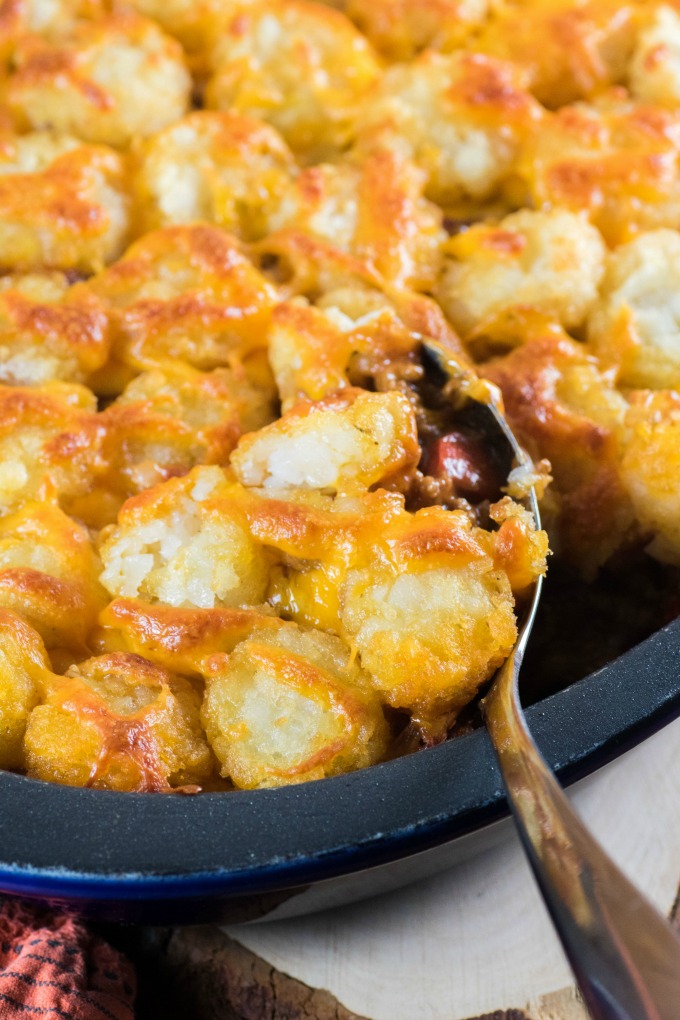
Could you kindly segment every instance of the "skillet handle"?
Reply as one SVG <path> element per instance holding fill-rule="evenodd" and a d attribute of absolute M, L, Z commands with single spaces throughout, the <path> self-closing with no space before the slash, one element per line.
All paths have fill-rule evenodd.
<path fill-rule="evenodd" d="M 517 680 L 522 652 L 509 656 L 483 705 L 489 733 L 494 744 L 517 826 L 532 869 L 585 1001 L 594 1020 L 678 1020 L 680 1016 L 680 936 L 612 862 L 579 819 L 529 735 L 517 695 Z"/>

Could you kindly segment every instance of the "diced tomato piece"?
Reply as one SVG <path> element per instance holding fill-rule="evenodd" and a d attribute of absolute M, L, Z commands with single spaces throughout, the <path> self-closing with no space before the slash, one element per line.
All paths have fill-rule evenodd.
<path fill-rule="evenodd" d="M 499 469 L 480 438 L 471 432 L 456 431 L 445 434 L 432 444 L 426 454 L 422 468 L 424 473 L 435 476 L 448 476 L 454 480 L 457 495 L 475 502 L 498 497 L 503 480 L 499 476 Z"/>

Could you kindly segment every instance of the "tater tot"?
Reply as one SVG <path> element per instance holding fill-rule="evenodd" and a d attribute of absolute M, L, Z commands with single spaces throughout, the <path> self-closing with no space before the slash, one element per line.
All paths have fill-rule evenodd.
<path fill-rule="evenodd" d="M 46 652 L 38 634 L 19 616 L 1 607 L 0 612 L 0 769 L 18 769 L 24 765 L 23 740 L 26 727 L 31 712 L 40 701 L 44 687 L 52 674 Z"/>
<path fill-rule="evenodd" d="M 216 40 L 212 58 L 214 73 L 207 90 L 208 106 L 256 116 L 270 122 L 283 136 L 294 151 L 317 161 L 345 147 L 352 136 L 357 115 L 368 89 L 378 75 L 379 63 L 370 45 L 343 14 L 307 0 L 271 0 L 245 5 L 233 17 Z"/>
<path fill-rule="evenodd" d="M 443 736 L 452 719 L 507 657 L 516 637 L 513 595 L 507 574 L 499 569 L 487 550 L 487 533 L 476 533 L 465 514 L 432 507 L 413 514 L 402 514 L 383 527 L 382 534 L 368 534 L 364 537 L 363 562 L 349 570 L 339 592 L 343 635 L 357 648 L 363 667 L 370 675 L 374 686 L 394 708 L 408 709 L 424 733 L 433 740 Z M 543 559 L 538 572 L 545 570 Z"/>
<path fill-rule="evenodd" d="M 628 538 L 634 522 L 632 508 L 621 478 L 620 465 L 622 428 L 627 408 L 626 400 L 613 386 L 612 376 L 603 372 L 585 347 L 553 329 L 530 336 L 522 346 L 484 365 L 484 375 L 501 387 L 508 419 L 520 440 L 532 452 L 549 458 L 555 482 L 550 491 L 557 495 L 557 519 L 549 522 L 552 547 L 590 578 Z"/>
<path fill-rule="evenodd" d="M 628 435 L 623 454 L 622 471 L 624 482 L 643 533 L 652 539 L 649 550 L 657 559 L 680 566 L 680 395 L 674 390 L 662 390 L 655 393 L 640 392 L 636 394 L 626 420 Z"/>
<path fill-rule="evenodd" d="M 672 6 L 663 4 L 653 10 L 647 24 L 638 34 L 629 70 L 629 82 L 631 93 L 638 99 L 646 103 L 655 103 L 671 107 L 680 106 L 680 14 Z"/>
<path fill-rule="evenodd" d="M 97 579 L 101 566 L 86 528 L 74 521 L 56 507 L 47 503 L 28 503 L 17 512 L 0 519 L 0 606 L 21 614 L 37 631 L 48 648 L 83 648 L 89 632 L 106 601 L 106 594 Z"/>
<path fill-rule="evenodd" d="M 605 365 L 616 366 L 620 383 L 625 386 L 657 388 L 680 387 L 680 233 L 672 230 L 657 230 L 642 235 L 611 253 L 606 260 L 606 272 L 601 290 L 601 298 L 592 310 L 588 327 L 588 337 L 593 350 Z"/>
<path fill-rule="evenodd" d="M 166 36 L 153 22 L 129 12 L 122 12 L 94 20 L 83 20 L 67 26 L 54 39 L 44 40 L 37 36 L 28 36 L 18 45 L 14 57 L 15 70 L 8 83 L 6 100 L 21 127 L 46 128 L 73 135 L 89 142 L 125 147 L 134 138 L 151 134 L 180 117 L 188 108 L 191 80 L 185 65 L 181 48 L 176 41 Z"/>
<path fill-rule="evenodd" d="M 536 532 L 530 515 L 505 498 L 491 510 L 499 530 L 488 532 L 473 526 L 466 512 L 433 507 L 413 513 L 405 512 L 403 496 L 382 490 L 340 497 L 289 489 L 259 492 L 247 508 L 251 532 L 276 554 L 283 566 L 273 570 L 268 599 L 302 626 L 320 628 L 340 635 L 357 652 L 374 688 L 388 705 L 410 712 L 427 739 L 439 739 L 457 714 L 506 657 L 515 639 L 514 593 L 521 594 L 545 569 L 547 536 Z"/>
<path fill-rule="evenodd" d="M 526 75 L 531 90 L 544 105 L 554 108 L 600 92 L 609 85 L 623 82 L 634 41 L 637 25 L 635 4 L 615 0 L 512 0 L 497 7 L 474 43 L 480 51 L 516 63 Z"/>
<path fill-rule="evenodd" d="M 56 379 L 83 383 L 90 374 L 103 366 L 108 356 L 110 345 L 108 320 L 100 301 L 80 288 L 70 286 L 64 273 L 15 274 L 0 278 L 0 383 L 15 385 L 37 385 Z"/>
<path fill-rule="evenodd" d="M 507 575 L 513 594 L 522 596 L 546 570 L 546 558 L 549 554 L 548 537 L 545 531 L 537 531 L 533 515 L 520 503 L 507 496 L 490 506 L 489 515 L 499 529 L 489 532 L 486 539 L 478 533 L 479 543 L 486 544 L 496 566 Z M 540 482 L 536 483 L 537 473 L 535 469 L 530 474 L 530 485 L 535 484 L 538 490 L 540 484 L 546 485 L 548 480 L 537 475 Z M 515 473 L 522 472 L 520 467 Z"/>
<path fill-rule="evenodd" d="M 339 593 L 341 586 L 358 550 L 370 556 L 372 536 L 387 530 L 393 518 L 404 513 L 404 495 L 382 489 L 368 491 L 362 490 L 334 495 L 311 489 L 288 488 L 263 490 L 243 490 L 241 497 L 251 533 L 269 552 L 273 561 L 270 570 L 267 600 L 279 613 L 303 625 L 337 633 L 341 632 Z"/>
<path fill-rule="evenodd" d="M 542 109 L 523 88 L 521 74 L 512 66 L 481 55 L 461 52 L 445 55 L 427 51 L 409 64 L 396 65 L 385 72 L 369 103 L 361 110 L 360 141 L 369 149 L 378 141 L 410 156 L 425 170 L 428 180 L 427 195 L 444 206 L 465 197 L 483 201 L 497 194 L 513 171 L 521 142 L 530 131 L 537 131 Z"/>
<path fill-rule="evenodd" d="M 391 60 L 408 61 L 424 48 L 446 52 L 463 44 L 484 21 L 490 6 L 488 0 L 420 0 L 416 5 L 410 0 L 372 0 L 369 5 L 362 0 L 348 0 L 344 10 L 381 54 Z"/>
<path fill-rule="evenodd" d="M 99 422 L 103 435 L 99 459 L 105 467 L 98 483 L 121 500 L 170 478 L 184 474 L 198 464 L 226 464 L 241 434 L 260 427 L 272 420 L 275 395 L 270 389 L 253 385 L 241 365 L 202 373 L 181 362 L 139 374 L 126 388 L 119 398 L 100 415 Z"/>
<path fill-rule="evenodd" d="M 82 16 L 90 16 L 102 10 L 108 0 L 0 0 L 0 61 L 8 60 L 14 53 L 17 44 L 27 35 L 37 35 L 50 39 L 67 25 Z"/>
<path fill-rule="evenodd" d="M 676 156 L 680 139 L 680 112 L 634 102 L 621 90 L 614 90 L 592 102 L 566 106 L 545 118 L 542 128 L 525 141 L 516 169 L 523 186 L 517 196 L 520 203 L 544 209 L 560 207 L 585 212 L 610 246 L 614 246 L 632 239 L 639 232 L 665 226 L 676 227 L 680 218 L 680 167 Z"/>
<path fill-rule="evenodd" d="M 94 397 L 85 388 L 63 383 L 51 383 L 31 388 L 0 386 L 0 514 L 18 508 L 28 500 L 56 500 L 68 511 L 73 500 L 90 490 L 93 483 L 93 471 L 99 440 L 99 429 L 93 410 Z M 80 401 L 89 398 L 92 403 L 83 407 Z"/>
<path fill-rule="evenodd" d="M 288 410 L 304 399 L 318 400 L 348 384 L 348 367 L 354 350 L 352 330 L 353 320 L 339 323 L 319 309 L 294 301 L 281 303 L 274 311 L 269 336 L 269 356 L 284 411 Z"/>
<path fill-rule="evenodd" d="M 164 31 L 178 39 L 186 50 L 192 68 L 199 74 L 204 73 L 208 68 L 210 54 L 218 34 L 225 24 L 247 0 L 130 0 L 130 5 L 139 12 L 160 24 Z"/>
<path fill-rule="evenodd" d="M 349 385 L 352 366 L 361 356 L 376 366 L 376 373 L 383 372 L 387 384 L 391 365 L 402 367 L 411 360 L 417 373 L 418 336 L 408 330 L 380 294 L 355 288 L 344 288 L 328 294 L 317 308 L 294 301 L 281 303 L 274 311 L 269 334 L 269 356 L 284 410 L 289 410 L 302 400 L 320 400 L 336 390 Z M 357 315 L 356 319 L 349 317 L 349 311 Z"/>
<path fill-rule="evenodd" d="M 243 512 L 231 496 L 223 471 L 217 467 L 198 467 L 182 478 L 172 479 L 128 500 L 121 509 L 117 525 L 104 530 L 101 556 L 104 566 L 101 582 L 111 595 L 133 597 L 177 607 L 249 606 L 262 602 L 266 591 L 268 563 L 265 553 L 251 536 Z"/>
<path fill-rule="evenodd" d="M 299 404 L 274 423 L 241 439 L 230 460 L 237 477 L 246 486 L 269 488 L 297 487 L 327 491 L 344 491 L 387 483 L 391 478 L 413 471 L 420 457 L 415 418 L 409 400 L 399 393 L 370 393 L 357 389 L 344 389 L 320 402 Z"/>
<path fill-rule="evenodd" d="M 523 210 L 505 217 L 497 226 L 478 225 L 451 240 L 448 249 L 454 259 L 447 264 L 438 289 L 439 300 L 456 328 L 465 336 L 516 306 L 528 305 L 556 319 L 567 329 L 580 326 L 596 299 L 598 284 L 603 274 L 605 250 L 601 236 L 584 216 L 561 210 L 548 212 Z"/>
<path fill-rule="evenodd" d="M 202 110 L 191 113 L 149 138 L 136 149 L 133 191 L 140 217 L 139 228 L 148 229 L 201 220 L 215 223 L 246 240 L 255 240 L 268 231 L 270 218 L 297 171 L 297 167 L 290 151 L 275 129 L 262 121 L 228 112 Z"/>
<path fill-rule="evenodd" d="M 70 668 L 65 677 L 55 677 L 43 703 L 33 710 L 25 735 L 26 762 L 29 776 L 69 785 L 128 791 L 168 791 L 177 787 L 200 784 L 211 775 L 212 760 L 199 720 L 200 698 L 187 680 L 173 675 L 138 656 L 120 652 L 90 659 Z"/>
<path fill-rule="evenodd" d="M 290 185 L 269 217 L 270 230 L 275 231 L 289 227 L 308 232 L 364 260 L 378 271 L 387 282 L 419 290 L 430 290 L 435 281 L 441 258 L 441 248 L 446 236 L 442 226 L 442 212 L 423 197 L 424 173 L 410 161 L 387 149 L 376 149 L 359 163 L 325 164 L 307 168 Z"/>
<path fill-rule="evenodd" d="M 93 646 L 100 651 L 127 651 L 140 655 L 165 668 L 190 677 L 200 677 L 204 660 L 217 653 L 231 652 L 239 644 L 262 633 L 266 635 L 286 625 L 270 607 L 262 606 L 257 609 L 209 608 L 176 608 L 171 606 L 145 603 L 141 599 L 113 599 L 101 613 L 99 619 L 100 626 L 92 638 Z"/>
<path fill-rule="evenodd" d="M 22 136 L 0 135 L 0 267 L 5 270 L 33 271 L 47 268 L 92 273 L 117 257 L 122 252 L 128 228 L 128 202 L 123 161 L 118 153 L 105 147 L 85 144 L 74 138 L 45 132 L 34 132 Z"/>
<path fill-rule="evenodd" d="M 387 731 L 380 704 L 353 659 L 349 648 L 338 638 L 316 631 L 303 631 L 290 623 L 265 638 L 261 636 L 238 645 L 231 655 L 216 655 L 207 663 L 207 686 L 202 715 L 208 738 L 222 766 L 222 774 L 231 778 L 235 785 L 248 789 L 301 782 L 364 767 L 385 755 Z"/>
<path fill-rule="evenodd" d="M 235 240 L 218 227 L 201 224 L 166 228 L 146 235 L 132 246 L 118 262 L 83 285 L 103 302 L 111 318 L 113 334 L 113 360 L 122 366 L 122 374 L 111 376 L 111 365 L 93 381 L 94 389 L 111 392 L 122 377 L 125 383 L 140 370 L 165 365 L 169 361 L 182 360 L 201 370 L 208 370 L 233 363 L 266 345 L 266 326 L 276 298 L 274 290 L 241 252 Z"/>

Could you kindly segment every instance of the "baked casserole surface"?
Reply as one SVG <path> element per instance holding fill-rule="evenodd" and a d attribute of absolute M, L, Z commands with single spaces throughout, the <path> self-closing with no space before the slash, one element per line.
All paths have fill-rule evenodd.
<path fill-rule="evenodd" d="M 194 792 L 291 784 L 353 770 L 446 738 L 515 644 L 517 612 L 552 551 L 555 564 L 589 584 L 613 566 L 652 559 L 670 576 L 680 564 L 680 4 L 599 0 L 336 0 L 0 0 L 0 767 L 58 783 L 118 790 Z M 537 532 L 521 498 L 527 479 L 507 478 L 476 430 L 456 416 L 447 387 L 433 379 L 422 357 L 422 337 L 434 339 L 451 359 L 485 377 L 534 462 L 547 532 Z"/>

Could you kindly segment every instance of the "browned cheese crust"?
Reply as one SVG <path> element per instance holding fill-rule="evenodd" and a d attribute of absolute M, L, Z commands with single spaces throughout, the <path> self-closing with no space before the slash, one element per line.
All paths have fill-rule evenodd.
<path fill-rule="evenodd" d="M 0 766 L 56 782 L 137 791 L 256 789 L 325 778 L 444 738 L 475 720 L 474 701 L 513 647 L 518 618 L 551 550 L 562 572 L 588 579 L 653 558 L 670 591 L 680 558 L 680 7 L 646 0 L 372 0 L 0 0 Z M 498 401 L 536 466 L 508 473 L 426 350 L 433 341 L 456 379 L 486 378 L 475 391 Z M 546 530 L 537 532 L 522 500 L 535 482 Z"/>

